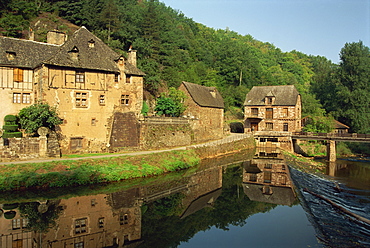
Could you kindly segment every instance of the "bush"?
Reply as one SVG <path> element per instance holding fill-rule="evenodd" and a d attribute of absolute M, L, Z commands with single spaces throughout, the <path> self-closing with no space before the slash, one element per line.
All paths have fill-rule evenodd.
<path fill-rule="evenodd" d="M 6 115 L 4 118 L 4 122 L 11 124 L 9 123 L 15 123 L 17 121 L 17 117 L 13 115 Z"/>
<path fill-rule="evenodd" d="M 47 127 L 52 130 L 54 130 L 55 126 L 62 123 L 61 119 L 58 117 L 56 107 L 51 107 L 46 103 L 38 102 L 28 107 L 21 109 L 18 116 L 21 127 L 23 129 L 28 133 L 35 133 L 41 127 Z"/>
<path fill-rule="evenodd" d="M 4 132 L 9 132 L 7 133 L 14 132 L 18 131 L 18 125 L 4 125 L 3 128 Z"/>
<path fill-rule="evenodd" d="M 22 132 L 4 132 L 2 136 L 2 138 L 21 138 L 22 136 Z"/>
<path fill-rule="evenodd" d="M 239 122 L 234 122 L 230 123 L 230 131 L 233 133 L 244 133 L 244 127 L 243 123 Z"/>

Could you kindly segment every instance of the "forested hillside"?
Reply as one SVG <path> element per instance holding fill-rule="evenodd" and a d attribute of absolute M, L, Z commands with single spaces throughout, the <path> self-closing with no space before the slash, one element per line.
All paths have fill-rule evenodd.
<path fill-rule="evenodd" d="M 338 66 L 324 57 L 307 55 L 297 51 L 283 52 L 272 44 L 259 41 L 248 35 L 241 35 L 230 30 L 216 30 L 197 23 L 175 10 L 156 0 L 3 0 L 0 4 L 0 30 L 3 35 L 23 38 L 27 38 L 29 28 L 33 29 L 41 41 L 46 33 L 45 26 L 39 26 L 40 15 L 49 18 L 50 26 L 69 33 L 73 27 L 60 20 L 62 18 L 78 26 L 85 26 L 117 51 L 123 53 L 130 47 L 138 51 L 138 67 L 146 73 L 145 82 L 146 98 L 155 97 L 170 87 L 178 87 L 183 80 L 208 86 L 216 86 L 224 97 L 227 112 L 235 115 L 242 114 L 242 105 L 246 94 L 254 85 L 295 85 L 303 97 L 303 116 L 320 117 L 330 115 L 351 127 L 352 131 L 362 133 L 370 133 L 370 115 L 369 111 L 370 101 L 370 51 L 361 41 L 346 44 L 340 53 L 341 61 Z"/>

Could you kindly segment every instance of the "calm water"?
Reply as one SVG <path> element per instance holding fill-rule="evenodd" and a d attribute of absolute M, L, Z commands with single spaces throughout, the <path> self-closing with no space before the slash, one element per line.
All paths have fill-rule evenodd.
<path fill-rule="evenodd" d="M 68 189 L 2 193 L 0 197 L 0 247 L 59 247 L 63 248 L 102 247 L 251 247 L 368 247 L 370 238 L 369 225 L 362 223 L 352 223 L 327 204 L 306 193 L 303 189 L 307 187 L 327 197 L 335 196 L 334 201 L 343 206 L 349 205 L 349 209 L 360 215 L 369 211 L 369 176 L 370 164 L 356 162 L 355 168 L 350 160 L 328 168 L 329 178 L 311 177 L 288 167 L 280 155 L 275 153 L 246 152 L 230 156 L 204 161 L 199 167 L 154 178 L 134 180 L 106 185 Z M 335 179 L 341 191 L 333 194 L 333 183 L 330 179 Z M 351 233 L 338 228 L 336 224 L 353 229 Z M 352 201 L 338 200 L 344 191 L 346 200 L 350 195 Z M 327 216 L 319 215 L 324 212 Z"/>

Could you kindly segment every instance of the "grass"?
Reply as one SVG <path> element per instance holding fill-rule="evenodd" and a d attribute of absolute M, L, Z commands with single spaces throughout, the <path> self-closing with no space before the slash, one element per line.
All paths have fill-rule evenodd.
<path fill-rule="evenodd" d="M 0 191 L 4 191 L 27 188 L 37 188 L 62 187 L 121 181 L 127 179 L 152 176 L 191 167 L 196 165 L 201 161 L 193 149 L 184 151 L 174 151 L 133 156 L 126 156 L 90 159 L 73 161 L 69 160 L 38 163 L 0 165 Z"/>

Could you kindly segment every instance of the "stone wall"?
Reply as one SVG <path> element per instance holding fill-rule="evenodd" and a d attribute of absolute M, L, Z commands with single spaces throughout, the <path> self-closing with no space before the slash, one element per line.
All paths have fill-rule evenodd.
<path fill-rule="evenodd" d="M 203 159 L 205 158 L 209 158 L 236 152 L 247 149 L 254 148 L 255 146 L 255 142 L 253 136 L 249 134 L 235 134 L 224 139 L 215 141 L 209 143 L 196 145 L 189 147 L 189 149 L 195 149 L 196 153 Z"/>
<path fill-rule="evenodd" d="M 28 160 L 43 157 L 40 154 L 40 148 L 42 140 L 38 137 L 26 137 L 24 138 L 10 138 L 6 139 L 0 138 L 0 161 Z M 47 157 L 60 157 L 60 149 L 58 141 L 55 135 L 51 134 L 48 138 L 46 142 L 47 142 L 46 147 L 47 147 L 46 154 Z"/>
<path fill-rule="evenodd" d="M 140 139 L 141 149 L 151 149 L 171 147 L 181 146 L 185 146 L 189 145 L 193 142 L 194 138 L 193 130 L 191 128 L 188 120 L 184 118 L 164 118 L 156 117 L 154 118 L 146 118 L 140 122 Z"/>

